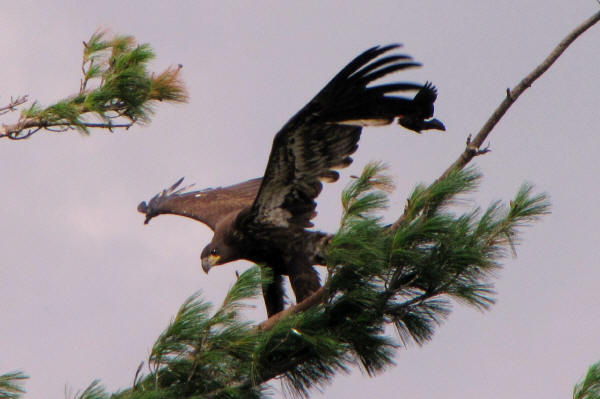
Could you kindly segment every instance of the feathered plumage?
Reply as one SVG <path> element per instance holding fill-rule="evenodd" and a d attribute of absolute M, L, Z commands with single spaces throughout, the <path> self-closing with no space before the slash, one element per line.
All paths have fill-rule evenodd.
<path fill-rule="evenodd" d="M 371 48 L 358 56 L 339 72 L 307 105 L 291 118 L 275 136 L 263 178 L 254 179 L 228 187 L 187 192 L 178 188 L 182 180 L 152 198 L 148 204 L 142 202 L 137 209 L 146 215 L 146 224 L 154 216 L 168 213 L 186 216 L 205 223 L 215 232 L 213 239 L 204 249 L 201 255 L 203 268 L 207 273 L 211 267 L 240 259 L 246 259 L 273 269 L 273 282 L 263 290 L 268 316 L 283 310 L 284 300 L 281 275 L 288 275 L 297 300 L 301 301 L 320 287 L 319 278 L 312 265 L 323 263 L 323 252 L 329 237 L 326 233 L 304 230 L 312 225 L 310 221 L 315 215 L 316 199 L 322 188 L 322 181 L 333 182 L 340 176 L 336 170 L 351 165 L 350 155 L 356 151 L 363 126 L 388 124 L 396 122 L 408 129 L 418 132 L 429 129 L 445 130 L 444 125 L 436 119 L 432 119 L 437 92 L 433 84 L 392 83 L 370 86 L 373 82 L 391 73 L 420 65 L 406 55 L 398 54 L 382 56 L 400 45 Z M 412 90 L 418 91 L 413 99 L 394 95 L 393 93 Z"/>

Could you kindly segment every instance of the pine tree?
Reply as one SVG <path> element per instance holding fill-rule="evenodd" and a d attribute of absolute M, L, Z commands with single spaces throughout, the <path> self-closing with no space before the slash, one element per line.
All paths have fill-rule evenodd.
<path fill-rule="evenodd" d="M 454 212 L 461 197 L 475 189 L 482 176 L 473 168 L 459 170 L 428 186 L 418 185 L 410 196 L 402 225 L 393 231 L 376 213 L 387 206 L 387 191 L 392 185 L 381 164 L 371 164 L 343 191 L 342 202 L 344 210 L 340 228 L 330 244 L 327 262 L 329 275 L 325 285 L 325 293 L 318 304 L 302 312 L 289 313 L 273 325 L 254 326 L 240 320 L 245 300 L 259 296 L 263 282 L 259 268 L 255 266 L 239 276 L 221 305 L 216 310 L 197 293 L 187 300 L 154 345 L 147 363 L 150 370 L 145 376 L 138 372 L 133 388 L 112 395 L 117 398 L 232 398 L 263 397 L 264 383 L 282 375 L 291 391 L 307 397 L 311 387 L 325 385 L 339 372 L 357 364 L 369 375 L 375 375 L 393 364 L 394 353 L 400 345 L 386 333 L 386 325 L 394 326 L 404 346 L 410 341 L 420 344 L 430 341 L 436 328 L 450 313 L 451 299 L 479 309 L 487 309 L 493 302 L 493 287 L 490 279 L 498 268 L 501 257 L 518 242 L 518 229 L 549 212 L 549 205 L 544 194 L 533 195 L 531 186 L 524 185 L 506 208 L 496 201 L 484 211 L 476 209 L 461 213 Z M 80 398 L 108 398 L 96 381 L 80 394 Z"/>
<path fill-rule="evenodd" d="M 76 396 L 81 399 L 131 398 L 265 398 L 269 380 L 282 377 L 292 393 L 307 397 L 311 388 L 322 386 L 332 380 L 337 373 L 357 365 L 369 375 L 374 375 L 393 365 L 393 357 L 398 348 L 412 342 L 420 345 L 432 339 L 436 329 L 450 313 L 452 302 L 486 310 L 494 303 L 493 275 L 501 266 L 500 260 L 518 245 L 520 228 L 530 224 L 549 212 L 550 206 L 546 194 L 534 194 L 532 185 L 524 184 L 506 206 L 498 201 L 485 208 L 463 209 L 459 204 L 476 188 L 482 177 L 476 169 L 465 165 L 474 157 L 488 152 L 481 145 L 495 124 L 526 88 L 550 66 L 576 37 L 600 19 L 598 12 L 568 36 L 544 63 L 513 89 L 475 138 L 468 140 L 466 150 L 441 177 L 429 185 L 417 185 L 409 196 L 403 215 L 390 225 L 383 222 L 379 212 L 386 207 L 392 183 L 381 164 L 370 164 L 344 191 L 342 197 L 343 214 L 339 229 L 330 243 L 327 256 L 328 278 L 321 289 L 301 303 L 257 325 L 241 320 L 246 301 L 259 295 L 261 287 L 270 277 L 262 274 L 258 265 L 238 276 L 221 305 L 215 308 L 197 293 L 186 300 L 154 345 L 147 361 L 147 372 L 140 364 L 131 388 L 109 395 L 97 380 Z M 76 129 L 87 134 L 90 128 L 111 129 L 149 120 L 153 101 L 186 101 L 186 92 L 174 68 L 155 76 L 147 73 L 146 63 L 154 55 L 148 45 L 136 45 L 131 37 L 117 37 L 105 41 L 103 33 L 97 33 L 84 45 L 83 74 L 79 93 L 45 108 L 33 105 L 24 111 L 16 124 L 5 127 L 1 137 L 24 139 L 39 131 Z M 574 386 L 574 399 L 600 398 L 600 365 L 592 366 L 583 381 Z M 27 378 L 21 371 L 0 375 L 0 398 L 19 398 L 24 391 L 21 383 Z M 11 111 L 26 99 L 18 98 L 2 110 Z M 103 122 L 94 124 L 87 118 L 94 114 Z M 393 339 L 387 326 L 392 326 L 400 340 Z"/>
<path fill-rule="evenodd" d="M 475 189 L 481 176 L 472 168 L 457 171 L 427 187 L 417 186 L 410 197 L 407 217 L 396 231 L 383 223 L 377 212 L 387 205 L 386 190 L 392 185 L 379 164 L 371 164 L 343 193 L 344 212 L 339 230 L 331 242 L 327 261 L 329 274 L 324 294 L 319 303 L 302 312 L 290 313 L 267 327 L 240 322 L 244 300 L 259 295 L 262 281 L 258 266 L 240 275 L 228 293 L 222 305 L 215 310 L 197 294 L 187 300 L 154 345 L 148 363 L 151 372 L 137 378 L 134 387 L 115 395 L 120 398 L 181 397 L 231 398 L 263 397 L 264 383 L 281 375 L 291 391 L 307 397 L 312 387 L 325 385 L 339 372 L 358 364 L 368 375 L 375 375 L 393 364 L 393 355 L 400 345 L 386 333 L 386 326 L 393 325 L 405 345 L 410 341 L 421 345 L 431 339 L 436 328 L 449 313 L 452 300 L 486 310 L 493 302 L 493 288 L 490 280 L 507 248 L 518 244 L 518 229 L 550 211 L 545 195 L 533 195 L 531 186 L 524 185 L 506 208 L 496 201 L 484 211 L 475 209 L 456 214 L 454 204 L 463 195 Z"/>

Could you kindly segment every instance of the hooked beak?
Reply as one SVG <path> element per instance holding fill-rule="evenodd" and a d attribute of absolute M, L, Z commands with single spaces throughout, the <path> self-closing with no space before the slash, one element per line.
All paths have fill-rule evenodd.
<path fill-rule="evenodd" d="M 202 258 L 202 267 L 204 271 L 207 275 L 210 269 L 210 268 L 217 264 L 220 258 L 220 256 L 216 255 L 209 255 L 208 257 Z"/>

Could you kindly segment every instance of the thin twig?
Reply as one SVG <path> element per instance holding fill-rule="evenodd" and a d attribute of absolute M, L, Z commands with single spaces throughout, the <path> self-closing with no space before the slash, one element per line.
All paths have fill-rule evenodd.
<path fill-rule="evenodd" d="M 88 81 L 87 72 L 85 68 L 85 65 L 89 62 L 84 58 L 81 68 L 83 76 L 83 77 L 80 84 L 80 89 L 79 94 L 83 94 L 86 90 L 87 83 Z M 88 71 L 93 67 L 94 59 L 90 59 L 89 64 Z"/>
<path fill-rule="evenodd" d="M 46 129 L 46 130 L 51 132 L 58 133 L 64 132 L 70 129 L 72 129 L 72 127 L 68 125 L 55 125 L 60 127 L 56 128 L 51 128 L 50 125 L 44 128 Z"/>
<path fill-rule="evenodd" d="M 40 130 L 43 129 L 53 132 L 62 132 L 76 127 L 70 121 L 47 122 L 37 118 L 27 118 L 21 120 L 14 124 L 8 125 L 2 125 L 0 132 L 0 138 L 6 137 L 12 140 L 21 140 L 29 137 Z M 135 120 L 128 123 L 111 123 L 113 122 L 103 123 L 81 122 L 79 126 L 90 128 L 102 128 L 107 129 L 112 132 L 116 128 L 123 128 L 127 130 L 135 123 Z M 27 129 L 33 129 L 24 134 L 21 133 Z M 53 127 L 57 127 L 60 129 L 50 129 Z"/>
<path fill-rule="evenodd" d="M 28 138 L 42 129 L 41 127 L 37 127 L 39 128 L 29 129 L 26 133 L 21 135 L 22 130 L 14 134 L 9 133 L 5 134 L 0 134 L 0 138 L 3 137 L 7 137 L 12 140 L 21 140 L 26 139 Z"/>
<path fill-rule="evenodd" d="M 0 115 L 2 115 L 12 111 L 16 110 L 16 107 L 23 104 L 23 103 L 27 102 L 29 96 L 25 95 L 23 96 L 18 97 L 14 100 L 11 96 L 11 100 L 9 104 L 3 107 L 0 107 Z"/>
<path fill-rule="evenodd" d="M 104 128 L 109 129 L 112 133 L 112 129 L 117 128 L 125 128 L 126 130 L 130 128 L 134 123 L 135 122 L 118 124 L 116 123 L 90 123 L 84 122 L 80 125 L 90 128 Z"/>

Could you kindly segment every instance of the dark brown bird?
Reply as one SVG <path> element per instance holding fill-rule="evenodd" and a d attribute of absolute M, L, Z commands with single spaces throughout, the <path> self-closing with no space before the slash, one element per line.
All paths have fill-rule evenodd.
<path fill-rule="evenodd" d="M 329 235 L 321 232 L 306 230 L 315 214 L 316 199 L 322 188 L 322 181 L 335 182 L 340 175 L 334 170 L 346 167 L 353 161 L 349 156 L 356 151 L 363 125 L 387 125 L 395 121 L 406 128 L 418 132 L 429 129 L 446 130 L 438 119 L 432 119 L 437 92 L 433 84 L 391 83 L 369 86 L 373 82 L 386 75 L 408 68 L 421 66 L 404 54 L 382 55 L 401 46 L 389 45 L 369 49 L 354 59 L 335 76 L 309 103 L 287 122 L 275 136 L 264 176 L 227 187 L 188 192 L 183 188 L 178 189 L 183 179 L 146 202 L 139 203 L 138 210 L 146 215 L 145 223 L 158 214 L 174 214 L 188 217 L 206 224 L 214 231 L 213 239 L 201 252 L 202 267 L 207 274 L 211 267 L 243 258 L 272 269 L 273 281 L 262 289 L 269 317 L 284 309 L 283 274 L 288 276 L 297 301 L 300 302 L 320 287 L 319 277 L 313 265 L 324 263 L 324 253 Z M 418 89 L 414 99 L 396 96 L 391 93 Z"/>

